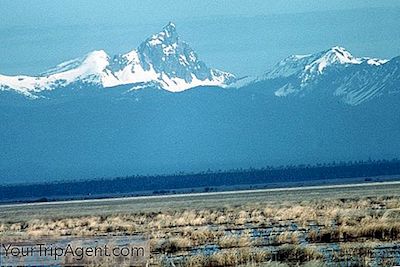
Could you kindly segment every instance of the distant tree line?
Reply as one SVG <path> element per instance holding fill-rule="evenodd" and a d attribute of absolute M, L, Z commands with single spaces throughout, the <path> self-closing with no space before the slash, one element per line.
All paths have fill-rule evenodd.
<path fill-rule="evenodd" d="M 267 184 L 282 184 L 293 182 L 307 182 L 319 180 L 327 180 L 349 178 L 368 178 L 376 176 L 393 175 L 400 174 L 400 159 L 374 160 L 363 161 L 333 162 L 324 164 L 308 165 L 267 166 L 263 168 L 235 169 L 224 171 L 214 171 L 210 170 L 198 173 L 178 173 L 170 175 L 162 175 L 144 176 L 138 175 L 105 179 L 82 180 L 47 183 L 4 185 L 0 186 L 0 201 L 29 200 L 44 200 L 63 198 L 78 198 L 120 195 L 131 195 L 147 193 L 169 193 L 175 190 L 184 190 L 189 191 L 194 188 L 203 188 L 207 191 L 214 187 Z"/>

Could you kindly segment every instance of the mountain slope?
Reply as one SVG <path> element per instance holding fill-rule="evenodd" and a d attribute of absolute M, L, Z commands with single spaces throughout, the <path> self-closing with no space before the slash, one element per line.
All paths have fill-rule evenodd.
<path fill-rule="evenodd" d="M 376 97 L 400 91 L 400 79 L 399 58 L 394 58 L 391 60 L 386 60 L 363 57 L 355 57 L 345 49 L 341 47 L 333 47 L 333 48 L 315 54 L 307 55 L 294 55 L 287 58 L 278 63 L 263 75 L 246 83 L 245 86 L 257 83 L 264 83 L 266 88 L 273 91 L 275 96 L 279 97 L 316 95 L 321 96 L 321 94 L 330 97 L 336 97 L 346 104 L 357 105 Z"/>
<path fill-rule="evenodd" d="M 152 88 L 132 91 L 125 98 L 119 97 L 122 90 L 102 90 L 107 94 L 102 97 L 98 93 L 63 102 L 45 101 L 28 101 L 31 105 L 19 106 L 0 106 L 0 182 L 32 181 L 123 176 L 135 174 L 172 173 L 182 171 L 194 171 L 257 167 L 269 165 L 332 162 L 330 161 L 390 158 L 399 157 L 400 145 L 400 110 L 399 106 L 400 94 L 379 98 L 357 106 L 344 105 L 331 98 L 322 98 L 317 101 L 313 98 L 277 97 L 270 94 L 261 86 L 240 90 L 228 90 L 212 87 L 190 90 L 178 94 Z"/>
<path fill-rule="evenodd" d="M 138 48 L 125 54 L 117 55 L 111 58 L 104 50 L 94 51 L 81 58 L 62 63 L 37 77 L 26 76 L 22 75 L 16 76 L 8 76 L 0 75 L 0 90 L 7 91 L 14 91 L 32 98 L 39 98 L 41 91 L 52 90 L 65 87 L 71 84 L 90 84 L 105 88 L 129 84 L 140 84 L 140 88 L 144 86 L 155 86 L 173 92 L 177 92 L 198 86 L 224 86 L 234 81 L 236 77 L 229 73 L 207 67 L 205 63 L 200 60 L 197 55 L 186 42 L 182 41 L 178 35 L 174 24 L 169 22 L 162 31 L 146 39 Z"/>

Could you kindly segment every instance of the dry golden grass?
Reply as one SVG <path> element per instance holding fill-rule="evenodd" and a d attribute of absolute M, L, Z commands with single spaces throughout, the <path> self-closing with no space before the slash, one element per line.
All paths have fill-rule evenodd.
<path fill-rule="evenodd" d="M 183 263 L 184 266 L 193 267 L 199 267 L 208 266 L 212 267 L 233 266 L 238 266 L 242 265 L 251 266 L 255 264 L 267 261 L 270 257 L 269 253 L 265 251 L 260 249 L 250 248 L 237 248 L 235 249 L 230 249 L 215 253 L 209 256 L 202 255 L 198 255 L 192 256 L 187 257 Z"/>
<path fill-rule="evenodd" d="M 342 245 L 337 258 L 342 260 L 345 255 L 363 255 L 362 264 L 367 264 L 371 257 L 370 250 L 380 242 L 398 242 L 400 238 L 400 197 L 366 197 L 360 198 L 317 200 L 278 203 L 262 202 L 252 202 L 245 205 L 204 208 L 170 209 L 160 212 L 129 212 L 98 216 L 54 217 L 8 222 L 4 220 L 0 223 L 0 237 L 14 237 L 20 239 L 37 237 L 81 236 L 112 235 L 143 235 L 149 238 L 152 249 L 161 265 L 166 254 L 171 259 L 176 255 L 184 255 L 174 265 L 179 266 L 283 266 L 287 263 L 304 263 L 309 262 L 309 266 L 323 266 L 322 255 L 310 247 L 302 244 L 313 244 L 339 242 L 353 242 Z M 188 253 L 195 248 L 201 248 L 207 245 L 215 245 L 218 249 L 208 254 L 193 254 Z M 268 250 L 269 245 L 279 248 L 275 254 Z M 357 242 L 369 242 L 367 246 L 359 246 Z M 278 265 L 271 259 L 283 262 Z M 257 233 L 265 233 L 258 237 Z"/>

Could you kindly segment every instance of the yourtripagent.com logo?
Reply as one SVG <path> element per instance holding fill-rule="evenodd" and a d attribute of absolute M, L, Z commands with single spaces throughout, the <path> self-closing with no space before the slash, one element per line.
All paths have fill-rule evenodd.
<path fill-rule="evenodd" d="M 2 242 L 0 246 L 0 266 L 34 266 L 43 265 L 47 266 L 62 265 L 74 266 L 107 264 L 111 266 L 141 266 L 145 265 L 149 258 L 149 245 L 147 241 L 136 237 L 112 237 L 102 238 L 97 237 L 93 238 L 66 238 L 54 240 L 38 240 L 26 242 L 10 242 Z"/>

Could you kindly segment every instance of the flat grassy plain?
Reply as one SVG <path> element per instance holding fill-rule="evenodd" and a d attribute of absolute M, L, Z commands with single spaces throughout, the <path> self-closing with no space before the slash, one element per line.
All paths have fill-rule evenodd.
<path fill-rule="evenodd" d="M 391 266 L 400 264 L 400 182 L 383 183 L 260 190 L 198 194 L 78 201 L 4 205 L 0 206 L 0 240 L 28 240 L 34 238 L 59 238 L 67 236 L 88 237 L 94 239 L 99 236 L 143 236 L 150 241 L 151 257 L 148 265 L 162 266 Z M 103 265 L 114 266 L 108 263 Z"/>

